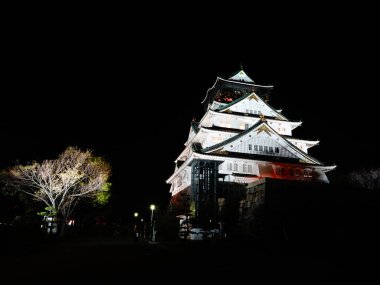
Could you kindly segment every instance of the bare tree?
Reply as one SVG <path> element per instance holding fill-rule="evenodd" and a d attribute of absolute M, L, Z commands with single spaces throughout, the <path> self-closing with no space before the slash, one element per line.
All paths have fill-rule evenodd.
<path fill-rule="evenodd" d="M 60 217 L 62 222 L 61 235 L 63 235 L 66 221 L 72 213 L 79 201 L 85 198 L 90 199 L 95 199 L 104 191 L 108 190 L 108 185 L 107 181 L 111 172 L 109 164 L 101 158 L 93 156 L 92 152 L 88 150 L 84 151 L 74 147 L 68 147 L 56 160 L 46 160 L 41 163 L 35 162 L 29 165 L 18 165 L 10 169 L 9 173 L 13 183 L 19 190 L 31 196 L 36 200 L 45 203 L 49 209 Z"/>
<path fill-rule="evenodd" d="M 350 173 L 350 183 L 356 187 L 360 187 L 360 188 L 372 190 L 380 188 L 380 168 L 374 169 L 376 168 L 371 168 L 373 169 L 362 169 L 354 171 Z"/>

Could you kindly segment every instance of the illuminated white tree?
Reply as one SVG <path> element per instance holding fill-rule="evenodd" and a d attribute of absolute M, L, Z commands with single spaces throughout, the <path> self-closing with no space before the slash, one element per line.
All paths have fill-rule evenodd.
<path fill-rule="evenodd" d="M 10 170 L 10 174 L 11 180 L 18 190 L 23 192 L 31 196 L 36 200 L 45 203 L 51 212 L 55 213 L 62 220 L 61 235 L 63 233 L 67 218 L 71 215 L 79 201 L 85 198 L 97 200 L 104 203 L 104 197 L 108 197 L 109 183 L 107 182 L 111 172 L 109 164 L 101 158 L 93 156 L 92 152 L 88 150 L 84 151 L 74 147 L 68 147 L 56 160 L 46 160 L 41 163 L 35 162 L 28 165 L 17 165 Z"/>
<path fill-rule="evenodd" d="M 362 169 L 351 172 L 350 177 L 350 181 L 354 186 L 369 190 L 380 189 L 380 168 L 373 168 L 371 169 Z"/>

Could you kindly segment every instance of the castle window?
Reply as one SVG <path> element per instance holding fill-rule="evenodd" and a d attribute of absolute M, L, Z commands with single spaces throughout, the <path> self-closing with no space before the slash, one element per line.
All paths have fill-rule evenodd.
<path fill-rule="evenodd" d="M 248 165 L 248 172 L 250 173 L 254 172 L 252 170 L 252 165 Z"/>
<path fill-rule="evenodd" d="M 249 124 L 245 124 L 245 129 L 248 129 L 249 128 Z"/>
<path fill-rule="evenodd" d="M 257 151 L 258 151 L 258 145 L 254 145 L 254 150 Z"/>
<path fill-rule="evenodd" d="M 269 148 L 269 152 L 272 153 L 273 153 L 273 147 L 270 146 Z"/>
<path fill-rule="evenodd" d="M 227 170 L 233 171 L 232 170 L 232 163 L 228 163 L 227 166 Z"/>
<path fill-rule="evenodd" d="M 275 153 L 279 153 L 280 151 L 279 152 L 279 147 L 275 147 Z"/>
<path fill-rule="evenodd" d="M 252 145 L 250 144 L 249 143 L 248 148 L 251 152 L 252 148 Z"/>
<path fill-rule="evenodd" d="M 263 151 L 263 146 L 261 144 L 259 147 L 259 151 L 263 152 L 261 151 Z"/>
<path fill-rule="evenodd" d="M 247 172 L 247 165 L 245 164 L 243 164 L 243 172 Z"/>
<path fill-rule="evenodd" d="M 268 152 L 268 146 L 264 146 L 264 152 Z"/>
<path fill-rule="evenodd" d="M 234 163 L 234 171 L 238 171 L 238 164 L 236 163 Z"/>

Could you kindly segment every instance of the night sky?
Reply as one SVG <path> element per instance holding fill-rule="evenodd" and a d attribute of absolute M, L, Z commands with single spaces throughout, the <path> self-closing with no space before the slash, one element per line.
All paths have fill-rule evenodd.
<path fill-rule="evenodd" d="M 192 117 L 200 120 L 203 114 L 202 101 L 208 88 L 212 86 L 217 76 L 225 78 L 238 71 L 241 63 L 248 75 L 258 84 L 275 86 L 269 103 L 274 107 L 283 109 L 283 114 L 291 120 L 302 120 L 304 124 L 293 132 L 294 137 L 320 140 L 321 144 L 311 149 L 309 153 L 327 164 L 337 164 L 338 168 L 332 175 L 370 166 L 379 166 L 378 141 L 373 137 L 377 130 L 379 108 L 375 102 L 378 98 L 378 66 L 377 48 L 369 30 L 354 29 L 354 25 L 345 26 L 331 18 L 330 25 L 320 26 L 312 21 L 305 22 L 302 30 L 293 22 L 272 31 L 242 35 L 227 33 L 220 35 L 210 31 L 199 35 L 190 31 L 177 32 L 164 30 L 164 25 L 148 32 L 124 30 L 72 29 L 67 33 L 64 27 L 56 30 L 30 30 L 26 27 L 10 35 L 2 61 L 2 92 L 0 119 L 0 163 L 2 168 L 21 162 L 54 158 L 69 145 L 92 149 L 96 154 L 106 157 L 113 165 L 113 190 L 118 200 L 119 211 L 131 212 L 145 208 L 152 202 L 164 206 L 169 202 L 169 186 L 165 182 L 174 169 L 174 161 L 185 145 Z"/>

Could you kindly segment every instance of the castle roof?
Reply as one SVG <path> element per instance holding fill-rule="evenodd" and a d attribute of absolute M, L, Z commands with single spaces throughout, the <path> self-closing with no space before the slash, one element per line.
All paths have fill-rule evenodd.
<path fill-rule="evenodd" d="M 229 80 L 239 81 L 243 82 L 254 83 L 254 81 L 245 73 L 243 69 L 241 69 L 241 70 L 237 72 L 230 77 L 229 76 Z"/>

